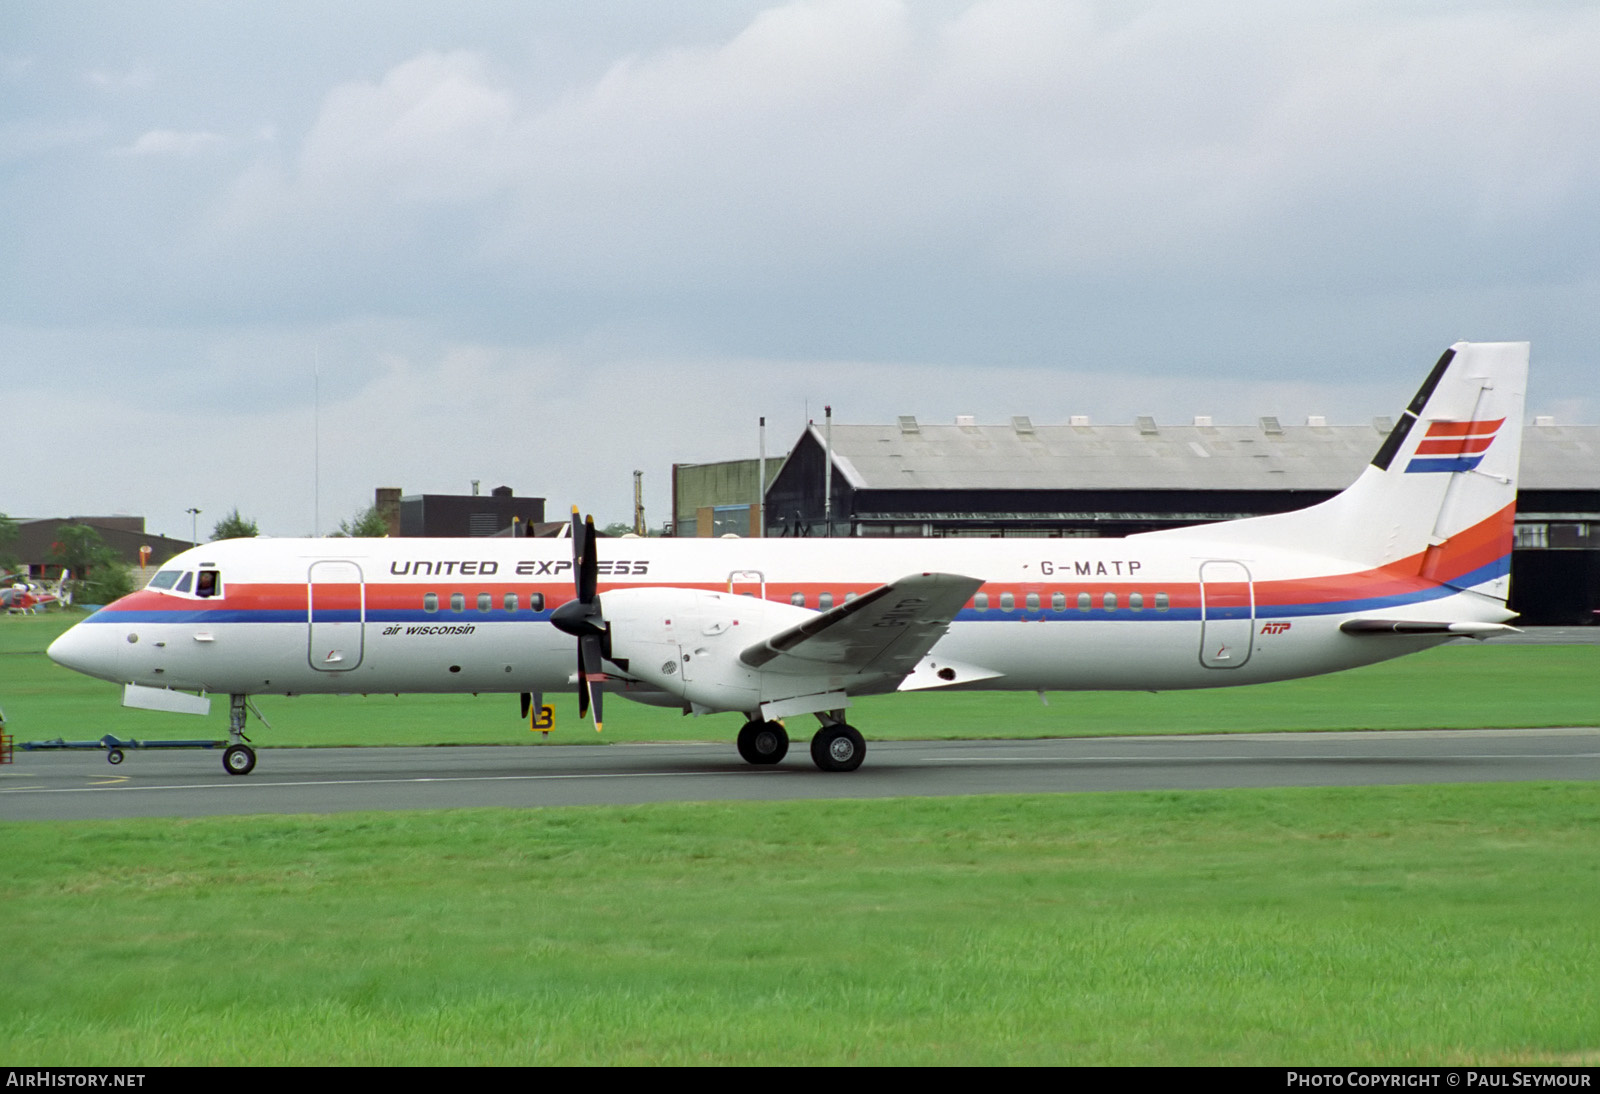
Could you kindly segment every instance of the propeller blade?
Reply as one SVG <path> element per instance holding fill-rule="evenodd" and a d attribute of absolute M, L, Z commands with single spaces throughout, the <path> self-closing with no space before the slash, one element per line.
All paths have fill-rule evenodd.
<path fill-rule="evenodd" d="M 584 718 L 593 705 L 597 733 L 601 728 L 601 704 L 602 684 L 607 679 L 602 664 L 610 645 L 609 626 L 603 615 L 597 593 L 598 565 L 596 546 L 597 537 L 592 516 L 580 521 L 579 510 L 574 505 L 572 521 L 575 597 L 553 609 L 549 621 L 560 630 L 579 639 L 578 664 L 579 718 Z"/>
<path fill-rule="evenodd" d="M 592 604 L 596 595 L 598 570 L 596 546 L 596 534 L 592 515 L 585 519 L 581 546 L 574 563 L 576 586 L 578 598 L 584 604 Z"/>
<path fill-rule="evenodd" d="M 524 721 L 529 717 L 531 706 L 531 693 L 521 693 L 521 717 Z"/>
<path fill-rule="evenodd" d="M 586 635 L 580 639 L 580 702 L 584 705 L 592 705 L 597 733 L 602 730 L 602 684 L 607 679 L 602 666 L 602 641 L 600 635 Z"/>

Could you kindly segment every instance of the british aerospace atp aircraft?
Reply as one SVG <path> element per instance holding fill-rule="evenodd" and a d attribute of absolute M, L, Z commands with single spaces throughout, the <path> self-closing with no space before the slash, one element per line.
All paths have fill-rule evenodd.
<path fill-rule="evenodd" d="M 1393 658 L 1461 637 L 1482 638 L 1505 631 L 1528 344 L 1459 342 L 1444 353 L 1356 483 L 1330 500 L 1300 511 L 1116 538 L 970 540 L 598 539 L 574 511 L 572 539 L 244 539 L 211 543 L 180 553 L 141 590 L 100 609 L 57 639 L 47 653 L 59 664 L 123 685 L 125 705 L 205 714 L 211 692 L 231 696 L 226 771 L 246 775 L 256 762 L 244 732 L 251 696 L 320 693 L 521 692 L 523 713 L 546 692 L 577 686 L 581 718 L 592 708 L 598 730 L 605 691 L 695 714 L 736 712 L 744 717 L 737 748 L 750 764 L 777 764 L 790 745 L 784 719 L 815 715 L 811 759 L 824 771 L 854 771 L 866 753 L 862 735 L 845 720 L 854 696 L 913 690 L 1163 690 L 1249 684 L 1325 673 Z"/>

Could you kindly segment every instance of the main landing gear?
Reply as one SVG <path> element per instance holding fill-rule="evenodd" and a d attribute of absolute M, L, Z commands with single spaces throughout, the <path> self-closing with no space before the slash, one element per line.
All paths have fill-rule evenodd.
<path fill-rule="evenodd" d="M 813 762 L 821 770 L 831 772 L 846 772 L 855 770 L 861 765 L 865 754 L 865 743 L 859 732 L 844 722 L 833 722 L 824 724 L 813 737 L 810 745 Z"/>
<path fill-rule="evenodd" d="M 819 713 L 818 718 L 824 723 L 811 740 L 810 749 L 812 760 L 819 769 L 826 772 L 847 772 L 857 769 L 865 757 L 865 743 L 859 732 L 833 715 Z M 777 764 L 786 756 L 789 746 L 789 738 L 784 727 L 779 722 L 750 719 L 741 729 L 738 736 L 738 747 L 741 757 L 751 764 L 761 766 Z"/>
<path fill-rule="evenodd" d="M 241 776 L 249 774 L 256 764 L 256 755 L 243 731 L 246 721 L 246 696 L 239 694 L 230 695 L 229 732 L 230 745 L 225 750 L 222 757 L 224 770 L 228 775 Z"/>
<path fill-rule="evenodd" d="M 737 745 L 741 757 L 753 765 L 771 765 L 780 762 L 787 753 L 790 743 L 785 728 L 778 722 L 753 719 L 746 722 L 738 734 Z"/>

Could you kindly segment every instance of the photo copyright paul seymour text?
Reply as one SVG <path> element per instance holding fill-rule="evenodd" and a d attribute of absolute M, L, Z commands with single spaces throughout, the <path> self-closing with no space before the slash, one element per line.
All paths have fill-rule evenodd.
<path fill-rule="evenodd" d="M 1434 1072 L 1385 1072 L 1381 1071 L 1307 1072 L 1288 1071 L 1286 1081 L 1288 1087 L 1414 1088 L 1459 1088 L 1474 1089 L 1497 1088 L 1591 1088 L 1592 1074 L 1584 1072 L 1504 1070 L 1489 1072 L 1462 1069 Z"/>

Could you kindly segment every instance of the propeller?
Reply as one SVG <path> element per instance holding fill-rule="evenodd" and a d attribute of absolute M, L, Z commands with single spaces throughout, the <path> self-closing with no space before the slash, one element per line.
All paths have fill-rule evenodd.
<path fill-rule="evenodd" d="M 601 664 L 609 649 L 610 633 L 596 593 L 598 568 L 595 547 L 597 539 L 592 516 L 581 522 L 575 505 L 572 516 L 572 533 L 576 597 L 551 611 L 550 622 L 560 630 L 578 639 L 578 674 L 579 718 L 584 718 L 592 704 L 596 731 L 602 730 L 602 683 L 607 679 Z"/>

